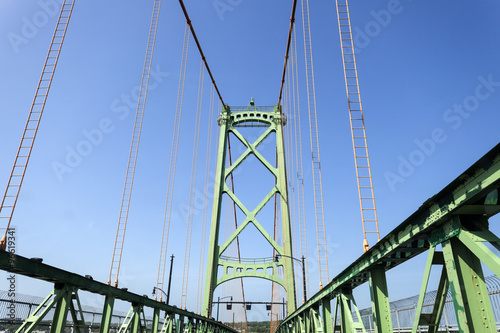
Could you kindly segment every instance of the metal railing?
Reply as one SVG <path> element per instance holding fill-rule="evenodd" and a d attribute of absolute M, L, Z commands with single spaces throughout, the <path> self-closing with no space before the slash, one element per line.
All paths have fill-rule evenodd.
<path fill-rule="evenodd" d="M 391 314 L 394 332 L 411 332 L 414 321 L 419 295 L 410 297 L 392 302 L 390 302 Z M 485 278 L 485 282 L 487 286 L 490 299 L 497 328 L 500 327 L 500 279 L 494 275 Z M 439 325 L 439 331 L 454 332 L 459 331 L 451 293 L 449 290 L 440 324 Z M 375 331 L 373 322 L 372 309 L 367 308 L 360 311 L 361 319 L 366 330 L 371 332 Z M 436 299 L 437 291 L 432 291 L 425 294 L 423 310 L 424 313 L 432 312 L 432 308 Z M 353 316 L 357 315 L 353 312 Z"/>
<path fill-rule="evenodd" d="M 260 258 L 240 258 L 234 257 L 220 256 L 220 259 L 224 261 L 237 263 L 246 264 L 254 264 L 273 263 L 274 261 L 274 257 Z"/>

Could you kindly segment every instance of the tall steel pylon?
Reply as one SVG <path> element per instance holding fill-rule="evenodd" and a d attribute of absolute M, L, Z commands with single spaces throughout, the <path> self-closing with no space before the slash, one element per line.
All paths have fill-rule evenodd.
<path fill-rule="evenodd" d="M 220 127 L 219 142 L 210 238 L 209 243 L 206 279 L 203 306 L 203 315 L 211 317 L 213 294 L 217 286 L 229 280 L 245 277 L 257 277 L 272 281 L 282 286 L 287 294 L 287 301 L 288 313 L 293 312 L 296 307 L 295 290 L 292 257 L 292 247 L 286 173 L 283 127 L 287 123 L 280 106 L 270 107 L 256 107 L 251 100 L 249 107 L 234 107 L 224 106 L 218 121 Z M 226 180 L 250 155 L 254 155 L 275 178 L 275 183 L 272 189 L 262 200 L 253 211 L 249 211 L 227 185 Z M 249 224 L 253 224 L 276 252 L 279 259 L 276 263 L 275 258 L 262 259 L 241 259 L 222 256 L 224 252 Z M 221 219 L 222 200 L 224 193 L 228 195 L 245 215 L 245 219 L 229 237 L 219 245 L 219 234 Z M 279 245 L 271 235 L 272 230 L 266 231 L 256 218 L 257 214 L 272 200 L 276 193 L 279 197 L 281 212 L 283 246 Z M 276 135 L 277 166 L 275 167 L 259 153 L 258 147 L 273 131 Z M 230 166 L 226 167 L 227 142 L 230 132 L 247 148 Z M 262 135 L 252 144 L 236 129 L 241 126 L 257 126 L 266 128 Z M 278 273 L 279 268 L 288 273 L 280 277 Z M 218 275 L 218 267 L 222 266 L 222 274 Z"/>

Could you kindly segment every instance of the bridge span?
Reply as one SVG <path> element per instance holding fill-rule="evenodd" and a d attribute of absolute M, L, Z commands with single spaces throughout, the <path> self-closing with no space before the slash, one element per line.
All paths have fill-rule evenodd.
<path fill-rule="evenodd" d="M 496 332 L 497 328 L 483 273 L 482 262 L 498 276 L 500 275 L 500 259 L 495 251 L 500 250 L 500 239 L 489 230 L 488 219 L 499 212 L 498 193 L 500 185 L 500 143 L 438 193 L 427 200 L 422 206 L 379 242 L 350 265 L 301 306 L 282 321 L 277 330 L 285 333 L 349 332 L 366 331 L 353 296 L 353 289 L 365 283 L 369 283 L 372 302 L 373 324 L 376 332 L 393 332 L 393 327 L 385 272 L 423 252 L 429 253 L 422 281 L 422 286 L 416 310 L 413 333 L 421 330 L 437 332 L 447 297 L 450 290 L 459 330 L 463 332 Z M 31 333 L 44 320 L 51 320 L 51 332 L 63 332 L 67 321 L 72 321 L 76 331 L 85 332 L 90 328 L 83 318 L 78 292 L 85 291 L 105 296 L 100 331 L 107 332 L 110 328 L 113 309 L 113 299 L 119 299 L 131 304 L 131 309 L 127 317 L 120 326 L 119 332 L 159 331 L 166 332 L 234 332 L 236 331 L 212 319 L 118 288 L 95 281 L 89 276 L 82 276 L 27 258 L 3 250 L 0 254 L 0 270 L 54 283 L 54 290 L 17 330 Z M 431 313 L 422 312 L 430 274 L 433 268 L 442 271 Z M 143 324 L 143 308 L 151 308 L 155 311 L 152 323 L 149 328 Z M 51 312 L 51 318 L 46 317 Z"/>

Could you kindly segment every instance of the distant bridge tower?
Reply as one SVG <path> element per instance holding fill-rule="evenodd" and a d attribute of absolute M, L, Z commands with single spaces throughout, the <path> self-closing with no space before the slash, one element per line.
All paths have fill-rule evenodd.
<path fill-rule="evenodd" d="M 213 294 L 217 286 L 232 279 L 244 277 L 257 277 L 272 281 L 282 286 L 287 294 L 287 307 L 288 313 L 294 312 L 296 305 L 294 277 L 292 258 L 292 249 L 287 187 L 283 127 L 287 121 L 279 105 L 272 107 L 255 107 L 252 99 L 248 108 L 231 108 L 225 104 L 218 120 L 220 128 L 216 175 L 212 216 L 203 307 L 203 314 L 211 318 Z M 262 200 L 252 212 L 247 209 L 229 187 L 226 183 L 226 179 L 239 167 L 244 160 L 252 154 L 258 159 L 274 177 L 275 181 L 274 187 Z M 271 260 L 234 260 L 221 255 L 251 222 L 272 247 L 275 254 L 279 256 L 279 261 Z M 224 192 L 229 196 L 245 215 L 245 219 L 232 234 L 219 246 L 219 233 L 220 229 L 222 200 Z M 282 245 L 278 244 L 256 219 L 257 215 L 262 209 L 273 197 L 278 194 L 281 209 Z M 256 148 L 274 131 L 276 138 L 277 167 L 265 159 Z M 226 167 L 227 141 L 231 132 L 247 149 L 235 160 L 231 166 Z M 254 126 L 267 127 L 264 132 L 254 143 L 250 143 L 237 129 L 238 126 Z M 218 267 L 222 267 L 222 275 L 218 276 Z M 278 274 L 278 269 L 283 269 L 283 277 Z"/>

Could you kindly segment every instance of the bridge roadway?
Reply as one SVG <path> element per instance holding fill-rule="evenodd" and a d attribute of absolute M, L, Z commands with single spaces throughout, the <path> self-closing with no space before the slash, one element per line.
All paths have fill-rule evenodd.
<path fill-rule="evenodd" d="M 500 143 L 441 191 L 423 203 L 419 209 L 368 251 L 361 256 L 298 309 L 287 317 L 278 328 L 278 332 L 330 332 L 340 330 L 338 325 L 332 326 L 330 301 L 336 298 L 335 319 L 339 315 L 343 332 L 356 332 L 356 328 L 364 330 L 363 325 L 352 318 L 352 310 L 357 311 L 351 290 L 364 283 L 370 281 L 375 326 L 378 332 L 392 332 L 392 328 L 385 272 L 425 251 L 431 250 L 424 276 L 422 292 L 425 293 L 427 284 L 426 279 L 432 265 L 443 265 L 443 272 L 439 290 L 446 292 L 451 287 L 460 331 L 486 331 L 497 332 L 487 293 L 481 294 L 484 283 L 480 262 L 485 263 L 496 275 L 500 277 L 500 259 L 482 243 L 488 241 L 500 250 L 500 240 L 488 230 L 487 219 L 500 211 L 498 203 L 498 189 L 500 185 Z M 143 306 L 155 309 L 153 332 L 158 326 L 161 310 L 165 312 L 165 332 L 236 332 L 213 320 L 97 281 L 17 255 L 0 252 L 0 269 L 10 272 L 55 283 L 55 290 L 46 300 L 53 299 L 48 305 L 56 308 L 53 321 L 60 320 L 51 327 L 53 332 L 63 331 L 69 309 L 74 321 L 78 321 L 73 301 L 77 296 L 77 290 L 83 290 L 106 296 L 101 332 L 108 330 L 110 324 L 104 322 L 106 317 L 111 317 L 113 303 L 107 300 L 119 299 L 132 304 L 131 332 L 141 331 L 140 316 Z M 427 325 L 430 333 L 439 325 L 440 313 L 438 304 L 430 315 L 417 311 L 418 318 L 414 331 L 418 325 Z M 43 318 L 43 313 L 35 311 L 23 326 L 31 332 Z M 436 248 L 441 243 L 443 250 L 438 256 Z M 472 293 L 468 281 L 475 283 Z M 467 278 L 467 274 L 472 275 L 472 279 Z"/>

